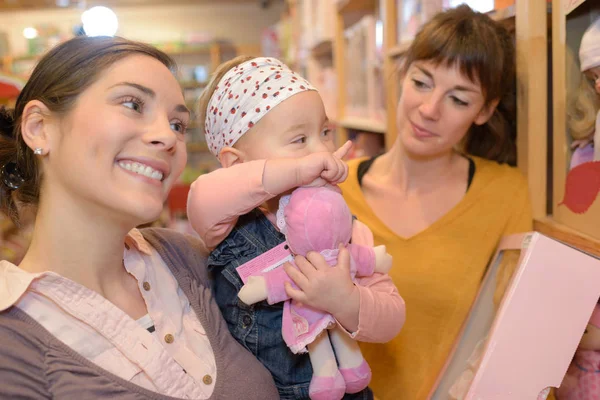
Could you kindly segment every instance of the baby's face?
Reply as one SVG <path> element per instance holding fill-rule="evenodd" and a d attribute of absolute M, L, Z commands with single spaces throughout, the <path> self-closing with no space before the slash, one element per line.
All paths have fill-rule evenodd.
<path fill-rule="evenodd" d="M 261 159 L 282 158 L 298 158 L 315 152 L 334 151 L 335 145 L 323 103 L 317 91 L 305 91 L 292 96 L 276 106 L 271 110 L 251 129 L 236 143 L 235 147 L 242 151 L 246 154 L 246 161 Z"/>
<path fill-rule="evenodd" d="M 590 81 L 593 85 L 597 93 L 600 94 L 600 66 L 596 66 L 598 67 L 591 68 L 585 71 L 584 74 Z"/>

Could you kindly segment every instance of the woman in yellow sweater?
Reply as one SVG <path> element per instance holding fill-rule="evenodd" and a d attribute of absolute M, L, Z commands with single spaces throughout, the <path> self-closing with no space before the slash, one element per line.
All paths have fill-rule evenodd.
<path fill-rule="evenodd" d="M 515 102 L 515 57 L 514 45 L 506 30 L 487 16 L 462 6 L 437 15 L 421 29 L 407 52 L 401 73 L 402 95 L 398 105 L 398 137 L 390 151 L 374 159 L 362 159 L 351 161 L 348 180 L 342 184 L 344 195 L 353 213 L 373 230 L 377 244 L 385 244 L 395 260 L 390 274 L 407 304 L 407 320 L 401 333 L 388 344 L 365 344 L 361 346 L 373 372 L 372 387 L 379 400 L 415 400 L 427 398 L 456 340 L 495 248 L 502 235 L 532 230 L 532 220 L 526 180 L 516 169 L 508 165 L 515 162 L 514 106 Z M 506 283 L 513 270 L 506 268 L 500 280 Z"/>

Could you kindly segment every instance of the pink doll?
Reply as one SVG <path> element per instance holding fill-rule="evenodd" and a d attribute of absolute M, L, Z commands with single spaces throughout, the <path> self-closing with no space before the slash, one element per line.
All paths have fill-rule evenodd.
<path fill-rule="evenodd" d="M 250 277 L 239 293 L 239 298 L 247 305 L 266 299 L 270 305 L 284 301 L 282 334 L 287 345 L 293 353 L 309 352 L 313 373 L 309 389 L 311 400 L 341 399 L 345 393 L 356 393 L 366 388 L 371 378 L 371 371 L 356 342 L 339 326 L 331 315 L 290 300 L 286 293 L 284 283 L 288 282 L 295 285 L 281 267 L 257 276 Z M 369 247 L 349 243 L 352 231 L 352 215 L 337 186 L 305 187 L 294 190 L 292 194 L 281 198 L 277 215 L 277 225 L 286 238 L 286 243 L 293 254 L 306 256 L 309 251 L 320 252 L 331 265 L 336 265 L 340 244 L 348 248 L 351 258 L 351 276 L 368 276 L 376 272 L 387 273 L 391 267 L 391 256 L 386 253 L 385 246 Z"/>
<path fill-rule="evenodd" d="M 557 390 L 556 397 L 559 400 L 593 400 L 600 399 L 600 304 L 597 304 L 593 312 L 574 357 L 561 385 Z"/>
<path fill-rule="evenodd" d="M 567 115 L 569 131 L 573 140 L 572 145 L 574 152 L 571 159 L 570 169 L 584 162 L 600 160 L 600 57 L 600 18 L 595 20 L 585 32 L 582 38 L 579 53 L 581 80 L 578 90 L 570 104 Z"/>

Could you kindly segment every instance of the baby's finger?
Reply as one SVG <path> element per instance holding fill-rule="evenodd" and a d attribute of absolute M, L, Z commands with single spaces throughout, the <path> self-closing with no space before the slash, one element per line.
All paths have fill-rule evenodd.
<path fill-rule="evenodd" d="M 309 281 L 305 275 L 297 269 L 295 268 L 294 268 L 289 262 L 284 264 L 284 267 L 285 271 L 288 275 L 301 290 L 302 288 L 302 290 L 307 287 Z"/>
<path fill-rule="evenodd" d="M 339 247 L 339 252 L 336 265 L 341 268 L 348 270 L 348 273 L 350 270 L 350 256 L 349 252 L 347 248 L 341 245 Z"/>
<path fill-rule="evenodd" d="M 333 153 L 335 156 L 341 159 L 345 157 L 351 149 L 353 144 L 351 140 L 347 140 L 340 148 Z"/>
<path fill-rule="evenodd" d="M 320 187 L 324 186 L 329 182 L 324 179 L 320 177 L 318 178 L 317 178 L 310 183 L 306 185 L 303 186 L 305 187 Z"/>
<path fill-rule="evenodd" d="M 308 262 L 312 265 L 314 269 L 319 270 L 325 270 L 330 268 L 329 264 L 326 261 L 324 257 L 320 253 L 313 251 L 312 251 L 308 253 L 306 257 Z"/>
<path fill-rule="evenodd" d="M 347 177 L 348 171 L 348 166 L 344 161 L 340 160 L 339 161 L 339 165 L 338 172 L 335 178 L 335 182 L 338 183 L 344 182 Z"/>
<path fill-rule="evenodd" d="M 334 157 L 330 158 L 331 163 L 329 164 L 327 169 L 323 170 L 321 177 L 331 183 L 337 183 L 340 178 L 344 173 L 346 163 L 343 161 Z"/>
<path fill-rule="evenodd" d="M 303 291 L 293 288 L 291 284 L 289 282 L 285 282 L 284 286 L 285 288 L 286 294 L 292 299 L 298 302 L 302 303 L 306 303 L 307 298 L 305 293 Z"/>
<path fill-rule="evenodd" d="M 316 271 L 316 270 L 315 266 L 304 257 L 302 256 L 296 256 L 294 260 L 297 267 L 304 276 L 307 281 L 311 279 L 314 275 Z"/>

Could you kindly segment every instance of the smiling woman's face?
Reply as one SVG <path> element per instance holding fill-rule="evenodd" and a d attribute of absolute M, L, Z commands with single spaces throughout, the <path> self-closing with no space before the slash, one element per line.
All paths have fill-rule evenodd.
<path fill-rule="evenodd" d="M 179 84 L 168 68 L 156 59 L 142 55 L 133 55 L 116 62 L 79 96 L 73 109 L 67 115 L 48 125 L 49 140 L 49 152 L 44 164 L 44 177 L 43 197 L 54 198 L 64 205 L 76 207 L 85 214 L 103 216 L 136 225 L 155 220 L 163 209 L 163 204 L 172 186 L 185 167 L 187 156 L 184 137 L 189 116 Z"/>
<path fill-rule="evenodd" d="M 463 75 L 457 66 L 449 67 L 424 61 L 419 61 L 413 63 L 407 71 L 402 83 L 402 94 L 398 107 L 398 133 L 404 149 L 410 153 L 420 157 L 429 157 L 441 155 L 450 152 L 464 138 L 472 124 L 480 125 L 486 123 L 492 115 L 495 105 L 491 107 L 484 107 L 485 100 L 479 83 L 473 82 Z"/>

